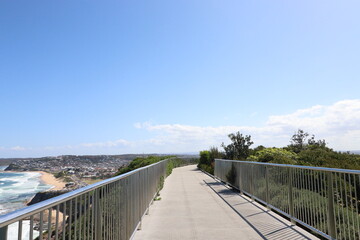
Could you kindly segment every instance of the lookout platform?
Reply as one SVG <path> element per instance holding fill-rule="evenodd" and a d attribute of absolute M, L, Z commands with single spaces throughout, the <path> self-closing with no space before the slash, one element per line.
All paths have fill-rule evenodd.
<path fill-rule="evenodd" d="M 197 169 L 195 165 L 185 166 L 186 167 L 175 168 L 170 176 L 165 181 L 164 187 L 160 193 L 161 200 L 156 201 L 150 206 L 149 213 L 142 220 L 141 229 L 135 233 L 134 239 L 139 240 L 149 240 L 202 239 L 206 240 L 217 239 L 225 240 L 226 239 L 286 239 L 290 240 L 301 239 L 319 239 L 308 232 L 297 226 L 292 226 L 290 222 L 249 198 L 236 192 Z"/>

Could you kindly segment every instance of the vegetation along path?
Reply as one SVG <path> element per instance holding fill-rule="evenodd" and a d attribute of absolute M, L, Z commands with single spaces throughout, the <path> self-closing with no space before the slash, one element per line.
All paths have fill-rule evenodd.
<path fill-rule="evenodd" d="M 286 220 L 247 198 L 229 189 L 225 186 L 197 169 L 195 165 L 191 165 L 174 169 L 172 174 L 166 179 L 164 187 L 160 194 L 161 199 L 157 201 L 150 207 L 149 214 L 144 217 L 141 230 L 136 232 L 134 239 L 138 240 L 163 239 L 248 239 L 318 239 L 297 226 L 290 226 L 290 222 Z"/>

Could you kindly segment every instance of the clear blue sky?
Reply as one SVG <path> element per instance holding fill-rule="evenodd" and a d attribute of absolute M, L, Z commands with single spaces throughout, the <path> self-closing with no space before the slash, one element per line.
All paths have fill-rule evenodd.
<path fill-rule="evenodd" d="M 40 156 L 66 154 L 110 154 L 134 152 L 193 152 L 224 141 L 228 130 L 240 130 L 255 137 L 255 143 L 271 146 L 287 144 L 289 136 L 299 127 L 331 140 L 329 145 L 337 149 L 360 149 L 359 117 L 360 79 L 360 1 L 237 1 L 184 0 L 180 1 L 7 1 L 0 1 L 0 157 Z M 272 123 L 272 116 L 288 119 L 300 109 L 311 109 L 319 104 L 322 108 L 320 119 L 332 126 L 320 130 L 300 119 L 298 124 L 282 126 L 274 130 L 283 120 Z M 342 114 L 350 114 L 347 118 L 352 123 L 342 122 L 344 118 L 328 119 Z M 335 137 L 342 133 L 343 141 L 338 143 Z M 268 139 L 274 136 L 281 138 L 278 142 Z M 353 140 L 348 144 L 346 138 L 350 134 Z M 352 110 L 345 113 L 341 111 L 349 106 Z M 333 130 L 345 125 L 353 127 Z M 340 104 L 347 99 L 346 107 Z M 315 114 L 309 113 L 309 119 Z"/>

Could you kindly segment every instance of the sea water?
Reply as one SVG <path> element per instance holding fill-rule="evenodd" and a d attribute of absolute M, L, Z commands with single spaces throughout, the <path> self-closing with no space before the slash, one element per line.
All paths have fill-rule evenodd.
<path fill-rule="evenodd" d="M 26 201 L 30 200 L 37 192 L 44 191 L 49 189 L 53 186 L 47 185 L 42 183 L 40 179 L 40 173 L 32 172 L 0 172 L 0 215 L 9 212 L 16 210 L 25 206 Z"/>
<path fill-rule="evenodd" d="M 5 166 L 0 166 L 0 215 L 5 214 L 18 209 L 25 207 L 26 202 L 28 201 L 38 192 L 44 191 L 49 189 L 54 186 L 43 184 L 40 178 L 40 173 L 34 172 L 6 172 L 2 171 L 7 167 Z M 8 235 L 9 239 L 17 239 L 17 235 L 18 223 L 15 223 L 8 226 Z M 29 221 L 24 220 L 23 223 L 23 238 L 28 240 L 29 225 Z"/>

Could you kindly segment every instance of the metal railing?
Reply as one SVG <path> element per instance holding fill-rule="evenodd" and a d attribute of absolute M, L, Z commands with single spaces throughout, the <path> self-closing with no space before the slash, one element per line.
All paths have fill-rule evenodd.
<path fill-rule="evenodd" d="M 10 213 L 5 215 L 0 216 L 0 240 L 19 239 L 28 239 L 81 240 L 99 240 L 130 239 L 135 232 L 141 225 L 141 220 L 143 216 L 148 210 L 150 204 L 159 190 L 159 186 L 165 177 L 167 163 L 172 159 L 167 159 L 151 165 L 144 167 L 135 170 L 59 196 Z M 15 232 L 10 233 L 9 229 L 15 229 Z"/>
<path fill-rule="evenodd" d="M 249 196 L 290 219 L 292 223 L 301 225 L 328 239 L 360 239 L 360 171 L 356 170 L 350 170 L 329 168 L 263 163 L 231 160 L 215 159 L 215 176 L 222 181 L 225 182 Z"/>

